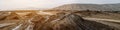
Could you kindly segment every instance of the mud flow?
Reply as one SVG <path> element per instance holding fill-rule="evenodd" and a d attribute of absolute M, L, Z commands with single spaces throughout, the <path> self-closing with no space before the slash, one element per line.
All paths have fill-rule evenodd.
<path fill-rule="evenodd" d="M 90 18 L 89 15 L 91 16 L 90 13 L 88 13 L 77 11 L 76 12 L 70 11 L 3 11 L 5 12 L 0 12 L 0 30 L 120 30 L 119 27 L 120 29 L 120 22 L 119 24 L 120 21 L 112 20 L 112 21 L 108 19 L 102 19 L 94 18 Z M 89 14 L 88 16 L 86 15 Z"/>

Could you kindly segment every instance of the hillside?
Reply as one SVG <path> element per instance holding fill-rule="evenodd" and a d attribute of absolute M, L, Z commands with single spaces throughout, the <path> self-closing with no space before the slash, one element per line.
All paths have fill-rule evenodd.
<path fill-rule="evenodd" d="M 120 4 L 79 4 L 75 3 L 77 4 L 68 4 L 62 5 L 54 8 L 52 9 L 63 10 L 86 10 L 99 11 L 120 11 Z"/>

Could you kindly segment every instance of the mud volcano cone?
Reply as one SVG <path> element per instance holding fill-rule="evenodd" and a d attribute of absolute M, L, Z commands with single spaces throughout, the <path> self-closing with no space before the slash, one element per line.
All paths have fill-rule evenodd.
<path fill-rule="evenodd" d="M 33 29 L 34 30 L 116 30 L 111 27 L 107 25 L 104 25 L 104 24 L 93 21 L 85 20 L 81 17 L 79 15 L 73 14 L 67 14 L 69 15 L 65 15 L 57 16 L 57 15 L 53 17 L 58 17 L 55 19 L 51 19 L 53 20 L 49 19 L 46 21 L 44 21 L 40 22 L 42 21 L 37 21 L 37 23 L 35 23 L 35 25 Z M 51 17 L 50 17 L 48 18 L 53 18 Z"/>

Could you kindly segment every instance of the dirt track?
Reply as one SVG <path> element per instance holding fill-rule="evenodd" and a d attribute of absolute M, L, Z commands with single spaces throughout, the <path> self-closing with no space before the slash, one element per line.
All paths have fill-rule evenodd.
<path fill-rule="evenodd" d="M 119 29 L 120 29 L 120 20 L 106 19 L 96 18 L 83 18 L 85 19 L 98 22 L 111 26 L 115 27 Z"/>

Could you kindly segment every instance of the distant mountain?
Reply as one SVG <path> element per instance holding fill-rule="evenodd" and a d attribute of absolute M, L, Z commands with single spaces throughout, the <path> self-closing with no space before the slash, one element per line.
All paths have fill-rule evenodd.
<path fill-rule="evenodd" d="M 86 10 L 99 11 L 120 11 L 120 4 L 67 4 L 63 5 L 52 9 L 63 10 Z"/>

